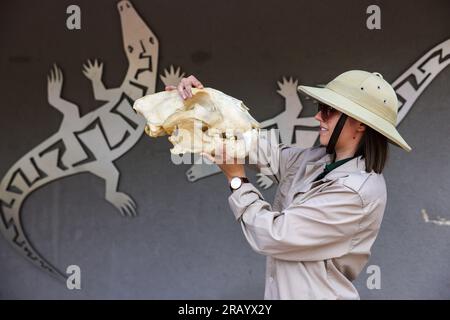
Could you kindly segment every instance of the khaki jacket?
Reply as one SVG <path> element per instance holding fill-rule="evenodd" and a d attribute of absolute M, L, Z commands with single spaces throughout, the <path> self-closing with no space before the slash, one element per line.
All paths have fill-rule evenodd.
<path fill-rule="evenodd" d="M 278 186 L 273 205 L 265 201 L 261 193 L 250 183 L 245 183 L 228 197 L 229 204 L 236 218 L 240 223 L 244 234 L 251 247 L 257 252 L 267 256 L 265 292 L 265 299 L 359 299 L 359 295 L 352 282 L 362 270 L 370 255 L 370 249 L 377 236 L 385 209 L 387 197 L 385 181 L 383 175 L 365 171 L 365 161 L 360 156 L 346 162 L 329 173 L 321 180 L 312 182 L 332 159 L 322 146 L 308 148 L 288 147 L 283 144 L 271 143 L 260 136 L 258 146 L 259 157 L 257 167 L 261 168 L 261 159 L 268 161 L 270 154 L 279 154 L 279 160 L 276 166 L 271 166 L 271 178 Z"/>

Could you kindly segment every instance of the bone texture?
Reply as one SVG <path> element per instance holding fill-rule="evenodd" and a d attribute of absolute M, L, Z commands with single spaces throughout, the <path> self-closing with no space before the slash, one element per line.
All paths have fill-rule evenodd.
<path fill-rule="evenodd" d="M 248 107 L 241 101 L 213 88 L 206 88 L 202 89 L 192 88 L 193 97 L 183 100 L 176 90 L 165 91 L 147 95 L 135 101 L 133 108 L 146 119 L 145 133 L 151 137 L 157 137 L 169 135 L 169 141 L 175 146 L 169 150 L 173 154 L 196 153 L 204 152 L 214 156 L 222 148 L 226 148 L 226 154 L 231 157 L 242 158 L 247 157 L 250 147 L 244 137 L 254 136 L 260 127 L 259 123 L 250 115 Z"/>

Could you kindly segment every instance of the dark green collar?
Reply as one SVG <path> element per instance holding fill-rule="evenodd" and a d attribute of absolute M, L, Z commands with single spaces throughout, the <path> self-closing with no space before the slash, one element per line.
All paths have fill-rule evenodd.
<path fill-rule="evenodd" d="M 343 164 L 356 157 L 357 156 L 353 156 L 353 157 L 346 158 L 326 165 L 324 170 L 327 172 L 329 172 Z"/>
<path fill-rule="evenodd" d="M 318 175 L 314 181 L 320 180 L 321 179 L 334 169 L 354 158 L 357 157 L 356 154 L 355 156 L 343 159 L 326 165 L 322 173 Z"/>

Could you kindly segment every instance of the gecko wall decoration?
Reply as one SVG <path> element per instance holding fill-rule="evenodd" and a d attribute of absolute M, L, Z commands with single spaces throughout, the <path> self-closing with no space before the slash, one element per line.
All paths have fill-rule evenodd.
<path fill-rule="evenodd" d="M 146 94 L 155 92 L 157 77 L 159 43 L 157 38 L 133 7 L 130 1 L 123 0 L 117 4 L 120 17 L 124 49 L 128 60 L 128 69 L 120 88 L 106 89 L 102 81 L 103 64 L 96 61 L 88 61 L 84 66 L 83 74 L 91 81 L 95 99 L 106 102 L 102 106 L 81 117 L 77 105 L 61 97 L 63 82 L 63 71 L 55 65 L 50 72 L 47 84 L 49 104 L 63 113 L 63 120 L 58 131 L 26 154 L 13 165 L 3 177 L 0 187 L 0 230 L 13 247 L 34 264 L 63 281 L 66 276 L 42 257 L 26 237 L 21 221 L 21 207 L 25 199 L 35 190 L 55 180 L 83 172 L 89 172 L 105 180 L 105 199 L 120 211 L 123 216 L 131 217 L 136 215 L 136 205 L 130 196 L 117 190 L 120 173 L 113 162 L 135 145 L 144 132 L 145 120 L 132 109 L 133 101 Z M 160 76 L 165 85 L 176 85 L 184 75 L 172 66 L 169 71 L 165 70 L 165 74 Z"/>

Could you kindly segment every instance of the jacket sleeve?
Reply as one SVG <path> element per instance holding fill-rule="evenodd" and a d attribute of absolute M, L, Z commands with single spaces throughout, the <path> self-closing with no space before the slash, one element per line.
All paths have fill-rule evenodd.
<path fill-rule="evenodd" d="M 267 176 L 276 183 L 280 182 L 290 164 L 291 155 L 302 150 L 301 148 L 295 147 L 291 147 L 279 142 L 276 130 L 256 130 L 251 132 L 251 135 L 245 137 L 246 147 L 250 151 L 246 161 L 247 166 L 251 169 L 259 172 Z"/>
<path fill-rule="evenodd" d="M 230 206 L 236 218 L 240 223 L 244 234 L 251 247 L 257 252 L 265 255 L 269 255 L 279 259 L 293 261 L 315 261 L 328 259 L 341 256 L 351 251 L 352 240 L 359 228 L 359 223 L 365 214 L 361 198 L 357 192 L 343 185 L 328 185 L 320 192 L 305 200 L 294 199 L 291 205 L 281 212 L 273 211 L 270 204 L 264 200 L 260 192 L 250 183 L 245 183 L 228 198 Z"/>

